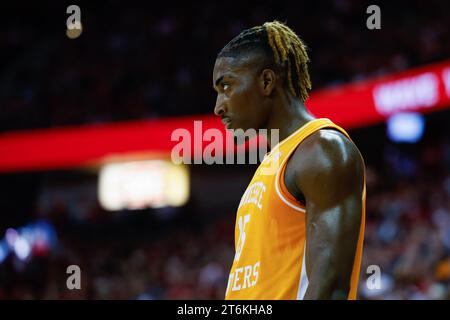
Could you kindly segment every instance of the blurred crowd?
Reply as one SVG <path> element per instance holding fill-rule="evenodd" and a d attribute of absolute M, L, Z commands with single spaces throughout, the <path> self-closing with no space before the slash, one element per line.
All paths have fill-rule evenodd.
<path fill-rule="evenodd" d="M 153 241 L 139 240 L 132 236 L 124 237 L 117 235 L 115 239 L 106 240 L 101 238 L 87 242 L 84 238 L 89 237 L 86 232 L 70 236 L 65 235 L 61 232 L 58 246 L 54 251 L 43 256 L 34 254 L 24 261 L 12 254 L 0 265 L 0 299 L 143 299 L 223 299 L 228 275 L 228 270 L 233 257 L 233 246 L 232 242 L 233 228 L 230 216 L 216 221 L 208 227 L 196 232 L 188 225 L 174 229 Z M 80 266 L 81 290 L 68 290 L 67 281 L 70 275 L 66 272 L 69 265 Z M 155 231 L 150 229 L 146 233 Z"/>
<path fill-rule="evenodd" d="M 385 150 L 387 168 L 382 172 L 376 172 L 368 168 L 368 197 L 367 206 L 368 218 L 366 226 L 362 279 L 369 278 L 372 272 L 364 273 L 370 265 L 380 266 L 382 276 L 379 290 L 370 290 L 365 281 L 361 283 L 360 295 L 365 298 L 394 299 L 450 299 L 450 140 L 444 139 L 438 144 L 425 145 L 419 154 L 411 155 L 391 146 Z"/>
<path fill-rule="evenodd" d="M 375 76 L 445 59 L 450 58 L 450 20 L 448 16 L 450 3 L 446 1 L 415 1 L 386 2 L 381 5 L 381 30 L 369 30 L 366 26 L 368 1 L 350 0 L 315 1 L 300 2 L 276 1 L 271 4 L 258 1 L 201 1 L 172 4 L 160 2 L 157 11 L 153 4 L 140 2 L 136 5 L 115 1 L 108 2 L 108 6 L 91 3 L 80 4 L 83 32 L 79 38 L 71 40 L 65 36 L 66 7 L 49 1 L 25 6 L 9 4 L 12 8 L 3 11 L 0 50 L 0 55 L 3 65 L 0 77 L 0 131 L 126 120 L 201 113 L 211 113 L 215 99 L 212 87 L 211 75 L 216 55 L 225 44 L 244 29 L 275 19 L 287 22 L 303 39 L 310 48 L 312 81 L 314 89 Z"/>
<path fill-rule="evenodd" d="M 126 222 L 126 216 L 131 217 L 132 213 L 122 212 L 117 214 L 116 229 L 107 226 L 113 219 L 92 202 L 91 213 L 82 218 L 71 217 L 69 212 L 84 202 L 78 199 L 65 205 L 56 201 L 47 216 L 58 232 L 58 244 L 56 249 L 46 255 L 34 255 L 24 262 L 12 254 L 0 266 L 0 298 L 35 299 L 223 299 L 228 275 L 234 252 L 234 214 L 210 216 L 208 221 L 200 221 L 206 217 L 193 218 L 188 215 L 190 208 L 183 208 L 183 216 L 188 216 L 185 220 L 176 222 L 157 234 L 158 224 L 149 227 L 138 221 L 133 224 Z M 450 299 L 450 142 L 448 138 L 411 146 L 386 144 L 382 154 L 383 160 L 381 165 L 367 164 L 367 213 L 364 254 L 360 280 L 359 299 Z M 66 284 L 67 277 L 66 268 L 73 264 L 81 266 L 81 290 L 68 290 Z M 376 266 L 382 272 L 379 283 L 369 280 L 374 271 L 368 266 Z M 152 233 L 156 236 L 151 239 L 144 236 Z M 153 216 L 150 211 L 145 216 Z"/>

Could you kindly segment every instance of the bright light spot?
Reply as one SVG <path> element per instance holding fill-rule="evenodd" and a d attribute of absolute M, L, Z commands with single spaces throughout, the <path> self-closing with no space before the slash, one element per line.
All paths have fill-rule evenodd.
<path fill-rule="evenodd" d="M 14 229 L 13 228 L 9 228 L 6 230 L 5 237 L 6 241 L 10 247 L 13 247 L 16 241 L 19 236 L 18 232 Z"/>
<path fill-rule="evenodd" d="M 31 248 L 29 244 L 26 240 L 25 238 L 19 237 L 18 237 L 14 244 L 14 251 L 16 255 L 19 259 L 24 260 L 29 256 L 31 252 Z"/>
<path fill-rule="evenodd" d="M 79 37 L 81 34 L 83 30 L 81 23 L 82 22 L 78 22 L 78 25 L 74 24 L 69 26 L 70 27 L 66 29 L 66 36 L 71 39 L 75 39 Z"/>
<path fill-rule="evenodd" d="M 387 122 L 387 133 L 390 139 L 395 142 L 402 142 L 415 143 L 421 139 L 423 135 L 425 124 L 424 118 L 421 114 L 415 113 L 399 113 L 390 117 Z"/>
<path fill-rule="evenodd" d="M 150 207 L 157 208 L 168 206 L 181 206 L 188 200 L 189 192 L 189 177 L 187 169 L 184 165 L 175 165 L 169 161 L 156 160 L 141 161 L 122 163 L 116 163 L 105 165 L 101 170 L 99 176 L 98 194 L 100 204 L 107 210 L 136 209 L 141 209 Z"/>
<path fill-rule="evenodd" d="M 7 243 L 3 241 L 0 241 L 0 263 L 1 263 L 5 260 L 9 253 L 9 249 Z"/>

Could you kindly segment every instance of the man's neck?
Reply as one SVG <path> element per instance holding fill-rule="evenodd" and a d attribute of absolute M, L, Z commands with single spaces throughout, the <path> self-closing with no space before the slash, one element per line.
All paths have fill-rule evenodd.
<path fill-rule="evenodd" d="M 292 99 L 288 101 L 282 101 L 279 103 L 274 105 L 273 110 L 268 122 L 267 129 L 268 129 L 267 136 L 269 146 L 272 150 L 273 146 L 271 141 L 272 137 L 271 130 L 278 129 L 278 141 L 272 142 L 276 144 L 289 136 L 305 124 L 316 118 L 308 112 L 302 102 L 297 99 Z"/>

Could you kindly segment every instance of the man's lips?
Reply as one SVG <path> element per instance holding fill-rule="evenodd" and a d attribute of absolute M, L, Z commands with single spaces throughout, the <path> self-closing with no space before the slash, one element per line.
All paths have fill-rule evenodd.
<path fill-rule="evenodd" d="M 224 126 L 226 126 L 228 129 L 231 124 L 231 119 L 229 118 L 222 118 L 222 120 L 221 120 Z"/>

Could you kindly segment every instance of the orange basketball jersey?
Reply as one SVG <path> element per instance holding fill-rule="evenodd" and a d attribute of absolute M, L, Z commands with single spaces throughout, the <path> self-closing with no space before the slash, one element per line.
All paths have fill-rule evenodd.
<path fill-rule="evenodd" d="M 235 255 L 229 276 L 225 299 L 303 299 L 308 283 L 305 265 L 306 224 L 306 208 L 302 205 L 288 192 L 284 182 L 284 173 L 287 161 L 300 143 L 311 134 L 323 128 L 334 128 L 349 137 L 347 133 L 341 128 L 325 118 L 319 118 L 309 122 L 275 146 L 271 152 L 266 156 L 256 171 L 239 204 L 236 220 L 235 235 Z M 357 248 L 355 255 L 348 298 L 355 299 L 357 291 L 362 254 L 365 217 L 365 181 L 362 198 L 362 216 Z"/>

